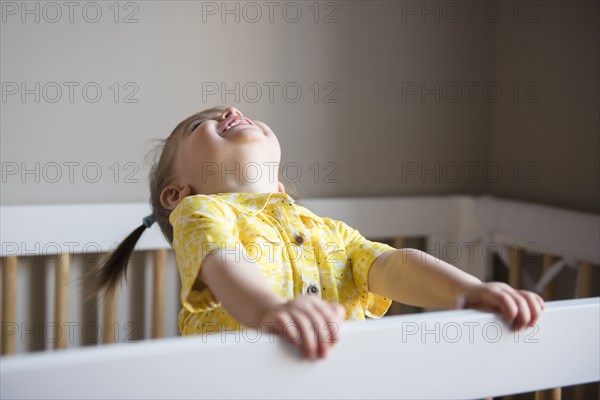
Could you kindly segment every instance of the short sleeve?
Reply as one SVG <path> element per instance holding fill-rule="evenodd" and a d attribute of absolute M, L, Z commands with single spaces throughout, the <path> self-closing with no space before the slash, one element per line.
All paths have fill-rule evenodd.
<path fill-rule="evenodd" d="M 386 244 L 370 241 L 363 237 L 358 230 L 352 228 L 343 222 L 334 220 L 328 218 L 324 218 L 325 223 L 334 228 L 341 237 L 345 245 L 347 256 L 351 266 L 354 283 L 359 295 L 365 315 L 372 318 L 381 318 L 387 311 L 391 304 L 391 299 L 386 298 L 373 293 L 368 290 L 368 277 L 371 266 L 378 256 L 387 251 L 394 250 L 394 248 Z"/>
<path fill-rule="evenodd" d="M 223 202 L 205 195 L 185 197 L 172 213 L 169 220 L 173 228 L 173 247 L 175 251 L 182 285 L 180 295 L 182 304 L 189 312 L 196 313 L 218 307 L 220 304 L 208 287 L 200 291 L 192 289 L 206 256 L 217 250 L 235 251 L 241 248 L 235 213 Z"/>

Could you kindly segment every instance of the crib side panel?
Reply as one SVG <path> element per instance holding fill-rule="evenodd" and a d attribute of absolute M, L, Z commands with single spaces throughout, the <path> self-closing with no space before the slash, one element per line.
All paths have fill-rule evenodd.
<path fill-rule="evenodd" d="M 366 323 L 346 323 L 344 337 L 328 360 L 316 362 L 301 360 L 293 348 L 280 339 L 247 331 L 207 337 L 175 338 L 149 341 L 133 346 L 116 345 L 98 349 L 78 349 L 65 353 L 32 355 L 2 360 L 2 398 L 225 398 L 292 398 L 307 397 L 330 398 L 483 398 L 600 380 L 600 298 L 549 302 L 536 328 L 515 334 L 495 315 L 469 310 L 440 312 L 393 317 Z"/>

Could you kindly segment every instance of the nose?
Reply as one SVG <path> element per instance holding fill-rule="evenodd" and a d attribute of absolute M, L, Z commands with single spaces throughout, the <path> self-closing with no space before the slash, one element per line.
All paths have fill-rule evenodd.
<path fill-rule="evenodd" d="M 230 117 L 230 116 L 234 116 L 236 115 L 241 117 L 243 115 L 237 108 L 233 107 L 227 107 L 223 112 L 221 116 L 220 121 L 222 121 Z"/>

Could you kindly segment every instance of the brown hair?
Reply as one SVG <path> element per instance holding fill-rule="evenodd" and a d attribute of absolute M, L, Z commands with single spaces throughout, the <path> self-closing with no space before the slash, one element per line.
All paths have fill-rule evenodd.
<path fill-rule="evenodd" d="M 179 140 L 182 135 L 194 121 L 201 119 L 218 119 L 226 109 L 223 107 L 215 107 L 195 114 L 185 119 L 177 125 L 170 135 L 156 146 L 154 150 L 155 155 L 160 153 L 159 158 L 154 160 L 149 177 L 150 185 L 150 203 L 153 216 L 167 240 L 172 244 L 173 240 L 173 229 L 169 221 L 169 217 L 172 211 L 163 207 L 160 198 L 161 192 L 174 180 L 173 169 L 173 164 Z M 95 295 L 102 291 L 113 292 L 121 278 L 125 275 L 129 259 L 139 239 L 147 227 L 143 223 L 125 238 L 105 262 L 91 272 L 94 288 L 90 295 Z"/>

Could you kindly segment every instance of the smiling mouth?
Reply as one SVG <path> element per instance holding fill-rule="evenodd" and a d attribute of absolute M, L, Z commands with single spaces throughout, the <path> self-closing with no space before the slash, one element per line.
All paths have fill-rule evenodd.
<path fill-rule="evenodd" d="M 229 130 L 239 126 L 250 126 L 255 127 L 256 125 L 250 120 L 244 117 L 233 117 L 227 120 L 226 119 L 224 126 L 220 132 L 221 136 Z"/>

